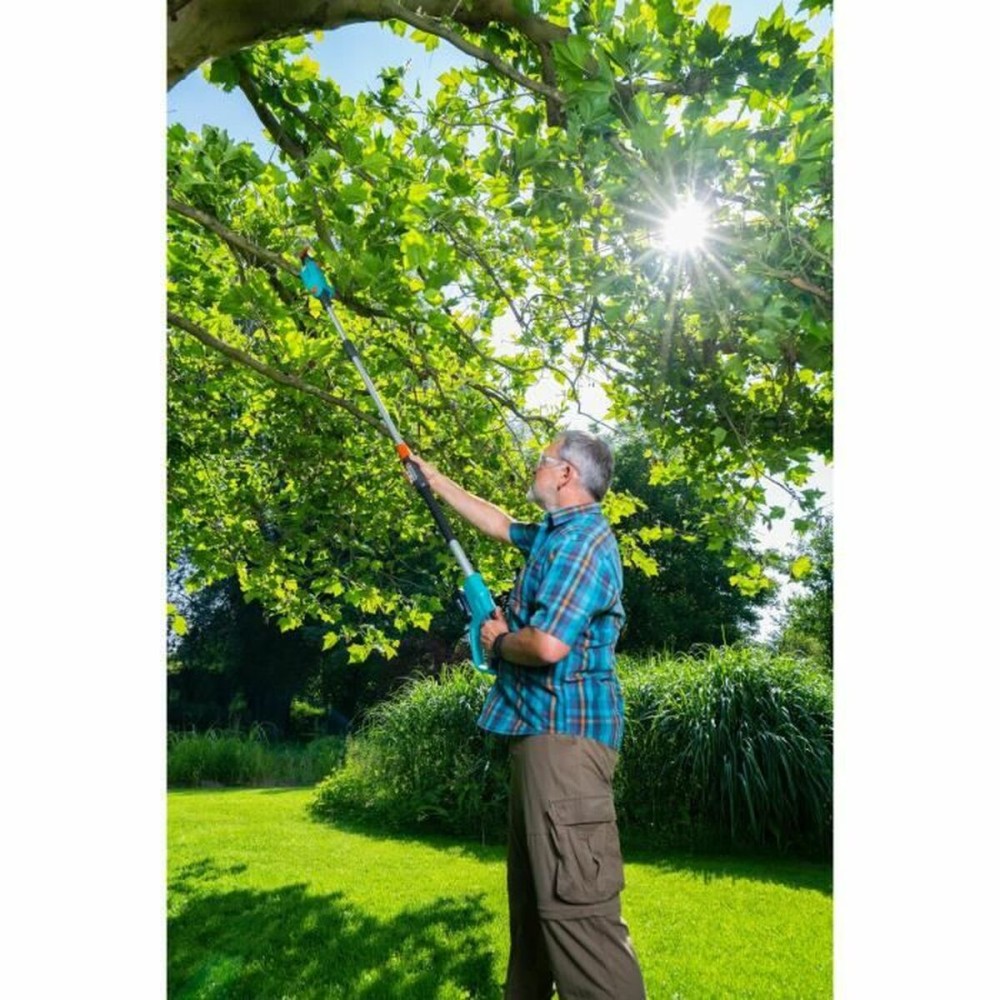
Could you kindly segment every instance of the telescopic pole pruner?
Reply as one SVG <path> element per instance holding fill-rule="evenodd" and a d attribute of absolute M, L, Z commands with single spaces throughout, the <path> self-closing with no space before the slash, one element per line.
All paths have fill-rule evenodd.
<path fill-rule="evenodd" d="M 300 255 L 302 263 L 300 277 L 307 290 L 320 301 L 342 340 L 347 355 L 353 363 L 377 409 L 383 424 L 391 437 L 408 479 L 424 501 L 464 575 L 464 584 L 457 597 L 469 618 L 469 638 L 473 663 L 479 671 L 493 673 L 483 652 L 480 636 L 481 624 L 495 613 L 496 607 L 482 576 L 476 571 L 463 549 L 420 468 L 411 458 L 411 451 L 401 436 L 368 373 L 354 344 L 347 335 L 333 309 L 332 304 L 335 292 L 306 248 Z"/>

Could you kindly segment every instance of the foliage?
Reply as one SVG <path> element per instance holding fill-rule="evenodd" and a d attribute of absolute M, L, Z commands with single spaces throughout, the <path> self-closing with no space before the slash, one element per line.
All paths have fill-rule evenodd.
<path fill-rule="evenodd" d="M 622 669 L 628 716 L 618 777 L 624 822 L 656 838 L 683 843 L 779 846 L 828 852 L 832 844 L 832 692 L 827 674 L 804 660 L 773 655 L 758 647 L 708 650 L 704 657 L 635 661 Z"/>
<path fill-rule="evenodd" d="M 338 289 L 338 312 L 411 442 L 469 488 L 524 516 L 525 473 L 516 453 L 549 437 L 552 424 L 525 404 L 525 391 L 544 374 L 566 388 L 570 407 L 587 378 L 606 384 L 612 424 L 643 427 L 652 439 L 656 482 L 684 484 L 699 497 L 698 521 L 680 526 L 696 543 L 726 553 L 733 583 L 749 595 L 770 589 L 775 556 L 762 557 L 737 542 L 754 516 L 784 516 L 765 504 L 764 481 L 782 480 L 809 516 L 819 495 L 804 489 L 815 455 L 830 456 L 832 391 L 831 148 L 832 38 L 813 40 L 807 24 L 779 7 L 745 36 L 730 35 L 723 4 L 699 18 L 688 2 L 593 4 L 570 20 L 566 3 L 541 1 L 515 23 L 484 22 L 431 3 L 417 43 L 463 31 L 492 56 L 490 65 L 444 71 L 433 97 L 408 96 L 404 68 L 385 68 L 377 86 L 352 98 L 321 76 L 304 39 L 269 42 L 214 60 L 206 73 L 220 88 L 240 91 L 255 109 L 276 149 L 267 161 L 217 128 L 168 130 L 169 237 L 168 522 L 171 559 L 190 558 L 199 586 L 237 573 L 242 589 L 291 630 L 307 620 L 325 626 L 324 642 L 344 645 L 351 661 L 396 650 L 401 633 L 429 626 L 453 584 L 455 571 L 443 546 L 429 547 L 431 523 L 398 473 L 332 327 L 296 281 L 295 249 L 306 238 Z M 656 234 L 663 212 L 692 193 L 711 209 L 714 235 L 703 256 L 670 258 L 656 249 Z M 515 554 L 471 541 L 470 554 L 492 586 L 510 578 Z M 490 336 L 498 323 L 512 329 L 512 350 L 502 355 Z M 407 592 L 400 582 L 434 568 L 430 587 Z M 641 564 L 642 545 L 630 545 L 625 556 Z"/>
<path fill-rule="evenodd" d="M 328 818 L 359 817 L 375 821 L 389 829 L 426 828 L 490 839 L 505 829 L 507 767 L 505 746 L 477 728 L 476 721 L 490 683 L 484 676 L 465 668 L 448 668 L 438 676 L 412 680 L 393 697 L 372 708 L 360 733 L 349 740 L 345 767 L 329 777 L 317 790 L 315 812 Z"/>
<path fill-rule="evenodd" d="M 807 851 L 829 852 L 832 808 L 832 700 L 828 674 L 803 661 L 771 654 L 761 649 L 735 647 L 694 657 L 623 660 L 620 670 L 626 705 L 626 733 L 616 776 L 616 795 L 622 831 L 662 845 L 708 847 L 775 846 Z M 315 811 L 326 818 L 364 817 L 386 829 L 431 829 L 475 837 L 500 836 L 505 828 L 506 761 L 504 747 L 474 725 L 489 683 L 465 668 L 414 682 L 371 714 L 363 731 L 349 741 L 346 765 L 317 788 Z"/>
<path fill-rule="evenodd" d="M 306 625 L 284 632 L 263 615 L 259 603 L 245 601 L 235 578 L 219 581 L 189 595 L 182 593 L 180 573 L 172 576 L 176 606 L 183 609 L 186 624 L 184 636 L 171 635 L 168 662 L 168 724 L 174 728 L 245 727 L 254 722 L 265 724 L 271 733 L 306 741 L 319 735 L 346 732 L 364 710 L 384 698 L 412 672 L 434 670 L 442 663 L 464 659 L 464 617 L 457 607 L 446 608 L 437 615 L 433 635 L 414 628 L 400 638 L 399 655 L 390 660 L 376 651 L 363 662 L 351 662 L 349 652 L 341 645 L 322 652 L 323 629 Z"/>
<path fill-rule="evenodd" d="M 791 597 L 781 622 L 777 648 L 782 651 L 804 653 L 826 662 L 833 669 L 833 533 L 832 518 L 823 518 L 812 534 L 800 545 L 799 558 L 805 560 L 806 567 L 801 582 L 804 592 Z"/>
<path fill-rule="evenodd" d="M 763 591 L 749 597 L 728 582 L 732 571 L 726 564 L 726 553 L 684 539 L 676 526 L 697 519 L 700 502 L 695 491 L 683 483 L 650 484 L 651 454 L 642 440 L 632 439 L 615 444 L 615 485 L 640 503 L 640 509 L 629 519 L 630 529 L 645 543 L 650 560 L 656 564 L 655 573 L 632 566 L 624 571 L 623 603 L 626 611 L 626 625 L 616 649 L 624 653 L 659 651 L 686 652 L 699 645 L 718 645 L 750 637 L 757 625 L 759 606 L 771 597 Z"/>
<path fill-rule="evenodd" d="M 259 603 L 245 600 L 235 577 L 218 581 L 188 598 L 184 605 L 186 631 L 173 648 L 168 667 L 168 723 L 175 727 L 241 726 L 252 722 L 265 723 L 280 735 L 291 733 L 293 697 L 301 694 L 320 667 L 320 638 L 302 630 L 284 632 L 265 616 Z"/>
<path fill-rule="evenodd" d="M 309 791 L 173 791 L 168 796 L 167 992 L 177 1000 L 207 997 L 403 1000 L 500 1000 L 509 945 L 503 847 L 431 836 L 391 838 L 344 824 L 318 824 L 308 816 Z M 832 996 L 832 877 L 829 865 L 786 858 L 717 858 L 627 850 L 623 907 L 650 998 L 790 1000 Z M 150 986 L 135 995 L 162 993 L 162 967 L 149 962 Z"/>
<path fill-rule="evenodd" d="M 249 786 L 313 785 L 343 763 L 346 740 L 342 737 L 322 737 L 305 744 L 277 744 L 270 742 L 263 727 L 253 727 L 247 732 L 210 729 L 202 734 L 192 731 L 172 731 L 168 733 L 167 782 L 169 787 L 199 787 L 204 785 Z"/>

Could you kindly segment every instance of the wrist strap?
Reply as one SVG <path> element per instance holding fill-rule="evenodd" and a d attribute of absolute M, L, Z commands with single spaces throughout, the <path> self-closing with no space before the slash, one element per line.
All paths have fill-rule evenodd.
<path fill-rule="evenodd" d="M 499 634 L 494 641 L 492 649 L 492 654 L 491 658 L 493 665 L 498 664 L 502 658 L 502 643 L 505 637 L 511 633 L 509 631 L 504 633 Z"/>

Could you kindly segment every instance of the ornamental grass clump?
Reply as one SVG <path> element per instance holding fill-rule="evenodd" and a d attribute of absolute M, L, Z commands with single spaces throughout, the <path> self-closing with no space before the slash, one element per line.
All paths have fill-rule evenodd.
<path fill-rule="evenodd" d="M 615 778 L 616 805 L 622 834 L 659 846 L 709 849 L 767 847 L 829 853 L 832 803 L 832 691 L 828 672 L 809 662 L 754 647 L 729 647 L 687 657 L 621 658 L 619 671 L 626 703 L 625 734 Z M 503 740 L 483 734 L 475 724 L 491 680 L 463 666 L 408 682 L 400 691 L 371 710 L 361 731 L 349 740 L 346 763 L 318 787 L 314 808 L 323 818 L 365 820 L 391 830 L 429 830 L 502 841 L 506 825 L 507 759 Z"/>
<path fill-rule="evenodd" d="M 395 695 L 371 708 L 360 731 L 349 740 L 345 766 L 319 786 L 314 810 L 324 817 L 374 820 L 388 829 L 419 829 L 473 836 L 485 840 L 502 838 L 506 823 L 507 754 L 501 742 L 484 734 L 475 724 L 491 681 L 484 676 L 465 667 L 445 668 L 439 677 L 412 678 Z"/>
<path fill-rule="evenodd" d="M 618 780 L 621 820 L 662 840 L 694 846 L 790 846 L 827 853 L 831 846 L 833 773 L 832 688 L 828 672 L 808 661 L 747 646 L 708 650 L 703 656 L 624 663 L 621 671 L 628 713 Z"/>

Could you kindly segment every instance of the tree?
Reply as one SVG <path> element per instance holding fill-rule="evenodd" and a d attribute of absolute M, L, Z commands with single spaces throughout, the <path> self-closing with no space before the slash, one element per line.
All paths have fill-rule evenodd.
<path fill-rule="evenodd" d="M 381 458 L 380 429 L 331 328 L 297 283 L 296 245 L 306 238 L 339 289 L 337 309 L 412 443 L 468 486 L 526 516 L 523 466 L 511 456 L 545 441 L 559 417 L 526 408 L 525 390 L 544 372 L 565 384 L 571 407 L 584 380 L 597 377 L 609 387 L 611 423 L 643 429 L 650 438 L 655 483 L 684 485 L 698 500 L 697 521 L 678 527 L 710 550 L 723 552 L 734 583 L 748 596 L 771 588 L 776 556 L 758 554 L 741 541 L 754 518 L 784 516 L 765 502 L 764 482 L 779 481 L 804 510 L 795 527 L 805 531 L 820 494 L 804 489 L 814 457 L 831 455 L 831 41 L 809 48 L 810 30 L 779 7 L 746 37 L 728 34 L 728 8 L 717 4 L 699 21 L 694 0 L 590 4 L 503 2 L 476 4 L 322 3 L 313 7 L 326 26 L 346 17 L 379 19 L 430 48 L 442 38 L 479 58 L 480 68 L 447 71 L 432 102 L 406 95 L 402 68 L 384 68 L 379 86 L 353 99 L 321 76 L 303 38 L 242 44 L 320 25 L 287 6 L 291 20 L 257 22 L 249 35 L 217 26 L 227 5 L 194 0 L 171 9 L 171 63 L 179 74 L 210 54 L 209 79 L 246 97 L 279 150 L 268 164 L 217 129 L 169 129 L 169 530 L 172 559 L 186 552 L 202 585 L 236 573 L 246 597 L 260 601 L 286 630 L 314 620 L 358 660 L 376 650 L 391 653 L 406 630 L 427 627 L 451 588 L 408 596 L 397 583 L 410 569 L 400 552 L 416 546 L 446 574 L 454 570 L 403 479 Z M 672 257 L 658 251 L 654 239 L 662 211 L 691 195 L 712 211 L 714 237 L 704 255 Z M 513 553 L 470 551 L 492 585 L 510 578 Z M 515 326 L 516 352 L 498 356 L 490 332 L 501 318 Z M 636 509 L 626 496 L 610 496 L 606 508 L 618 522 Z M 642 544 L 625 544 L 626 560 L 642 566 Z M 200 33 L 208 48 L 184 51 L 183 39 Z"/>
<path fill-rule="evenodd" d="M 694 646 L 732 643 L 752 635 L 759 618 L 758 608 L 772 597 L 765 591 L 749 597 L 732 586 L 724 552 L 698 544 L 694 537 L 686 541 L 674 526 L 697 520 L 699 502 L 693 490 L 682 484 L 653 486 L 649 482 L 650 457 L 645 454 L 648 449 L 641 439 L 618 443 L 615 448 L 615 484 L 643 505 L 628 521 L 657 565 L 655 575 L 647 575 L 652 566 L 625 569 L 623 601 L 627 615 L 626 625 L 617 647 L 620 652 L 644 652 L 653 650 L 690 651 Z"/>
<path fill-rule="evenodd" d="M 799 546 L 797 561 L 801 568 L 803 592 L 790 598 L 782 620 L 777 642 L 778 650 L 806 653 L 824 661 L 832 667 L 833 659 L 833 526 L 830 517 L 823 517 L 811 535 Z"/>
<path fill-rule="evenodd" d="M 287 734 L 291 702 L 319 669 L 319 643 L 300 630 L 282 633 L 264 614 L 259 603 L 244 601 L 235 577 L 202 589 L 188 604 L 189 627 L 172 656 L 168 676 L 168 721 L 175 726 L 239 725 L 253 721 L 270 723 L 279 734 Z"/>

